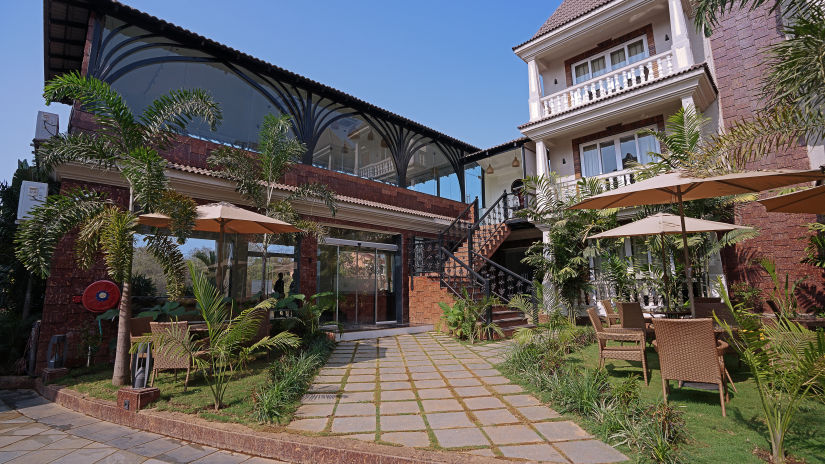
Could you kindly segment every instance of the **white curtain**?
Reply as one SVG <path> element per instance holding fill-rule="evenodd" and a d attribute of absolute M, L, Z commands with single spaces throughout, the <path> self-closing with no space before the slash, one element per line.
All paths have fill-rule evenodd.
<path fill-rule="evenodd" d="M 638 136 L 639 150 L 639 164 L 645 164 L 654 161 L 650 154 L 651 152 L 655 153 L 659 153 L 659 148 L 658 141 L 651 135 Z"/>
<path fill-rule="evenodd" d="M 584 177 L 589 177 L 601 174 L 599 155 L 598 150 L 596 145 L 586 146 L 582 151 L 582 173 Z"/>

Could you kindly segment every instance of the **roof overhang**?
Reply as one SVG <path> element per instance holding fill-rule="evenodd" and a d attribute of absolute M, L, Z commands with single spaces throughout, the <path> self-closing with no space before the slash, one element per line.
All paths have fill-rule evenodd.
<path fill-rule="evenodd" d="M 44 12 L 43 20 L 44 48 L 44 81 L 48 81 L 57 76 L 72 71 L 81 72 L 89 22 L 92 6 L 88 0 L 44 0 L 43 4 Z"/>
<path fill-rule="evenodd" d="M 363 224 L 365 227 L 374 226 L 432 234 L 437 234 L 450 224 L 453 218 L 440 216 L 399 208 L 390 209 L 371 202 L 352 201 L 347 197 L 340 197 L 334 218 L 328 208 L 307 200 L 297 200 L 293 202 L 294 209 L 300 214 L 314 217 L 323 224 L 325 219 Z M 211 202 L 226 201 L 238 205 L 251 206 L 249 202 L 238 194 L 233 183 L 221 178 L 167 167 L 166 175 L 169 180 L 169 187 L 178 192 L 197 199 Z M 76 163 L 60 165 L 54 172 L 57 181 L 71 180 L 127 188 L 128 184 L 118 172 L 111 170 L 103 170 Z M 273 201 L 278 201 L 286 198 L 292 192 L 287 189 L 275 190 Z M 337 226 L 336 222 L 329 221 L 326 225 Z"/>
<path fill-rule="evenodd" d="M 621 93 L 609 98 L 584 105 L 575 109 L 520 126 L 522 133 L 533 140 L 538 140 L 580 133 L 585 126 L 611 125 L 617 120 L 636 120 L 640 108 L 649 108 L 670 101 L 679 102 L 684 97 L 692 97 L 697 108 L 703 112 L 716 98 L 717 91 L 706 65 L 702 64 L 666 78 L 627 92 Z"/>

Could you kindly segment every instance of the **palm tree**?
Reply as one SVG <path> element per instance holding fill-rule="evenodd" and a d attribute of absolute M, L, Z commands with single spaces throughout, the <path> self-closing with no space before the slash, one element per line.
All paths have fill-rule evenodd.
<path fill-rule="evenodd" d="M 305 151 L 305 146 L 290 136 L 290 118 L 287 114 L 279 117 L 270 114 L 265 116 L 259 135 L 258 151 L 251 154 L 247 151 L 228 147 L 222 147 L 212 153 L 208 159 L 209 165 L 219 170 L 224 177 L 236 184 L 236 190 L 254 206 L 261 214 L 290 223 L 301 229 L 306 234 L 319 238 L 325 235 L 325 229 L 316 222 L 301 218 L 294 209 L 293 202 L 300 199 L 314 199 L 323 202 L 334 216 L 336 209 L 335 195 L 322 183 L 301 184 L 287 198 L 276 201 L 275 196 L 278 183 Z M 262 289 L 265 288 L 268 249 L 274 238 L 272 234 L 263 234 L 262 239 Z"/>
<path fill-rule="evenodd" d="M 191 120 L 202 117 L 213 129 L 221 118 L 219 107 L 206 92 L 201 90 L 177 90 L 158 98 L 136 117 L 118 93 L 100 80 L 70 72 L 48 82 L 43 93 L 47 104 L 56 101 L 74 101 L 94 116 L 97 128 L 94 134 L 82 133 L 61 134 L 43 143 L 37 152 L 37 160 L 46 170 L 71 161 L 118 172 L 129 185 L 129 206 L 125 211 L 104 195 L 79 189 L 49 197 L 44 205 L 34 209 L 29 220 L 22 224 L 15 239 L 18 259 L 31 271 L 46 277 L 49 273 L 51 258 L 60 239 L 74 230 L 79 229 L 75 246 L 79 264 L 84 267 L 92 266 L 101 250 L 109 276 L 123 286 L 120 303 L 116 354 L 112 380 L 113 385 L 123 385 L 129 382 L 129 321 L 131 317 L 131 300 L 130 283 L 138 214 L 146 212 L 162 213 L 172 217 L 169 233 L 156 230 L 145 238 L 146 248 L 162 267 L 167 279 L 167 290 L 171 298 L 176 298 L 182 290 L 185 273 L 184 258 L 176 245 L 185 240 L 194 225 L 196 205 L 192 199 L 169 189 L 165 173 L 166 161 L 158 151 L 170 147 L 176 135 L 182 133 Z"/>

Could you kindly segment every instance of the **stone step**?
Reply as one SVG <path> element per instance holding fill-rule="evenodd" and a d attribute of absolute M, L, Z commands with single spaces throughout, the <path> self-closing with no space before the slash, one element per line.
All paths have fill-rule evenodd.
<path fill-rule="evenodd" d="M 494 321 L 499 327 L 503 329 L 507 329 L 513 327 L 519 327 L 523 326 L 528 325 L 526 318 L 522 317 L 512 317 L 506 318 L 496 320 L 495 318 Z"/>
<path fill-rule="evenodd" d="M 532 328 L 536 327 L 532 324 L 526 323 L 525 324 L 507 327 L 502 329 L 502 330 L 504 334 L 504 338 L 511 338 L 517 330 L 521 329 L 522 328 Z"/>
<path fill-rule="evenodd" d="M 517 310 L 499 310 L 493 309 L 493 320 L 496 321 L 501 319 L 514 318 L 519 317 L 524 319 L 524 315 L 521 311 Z"/>

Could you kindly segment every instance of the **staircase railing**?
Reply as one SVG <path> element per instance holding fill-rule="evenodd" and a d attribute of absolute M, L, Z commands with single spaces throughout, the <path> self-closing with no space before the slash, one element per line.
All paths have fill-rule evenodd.
<path fill-rule="evenodd" d="M 502 195 L 492 204 L 467 232 L 466 238 L 468 246 L 468 252 L 476 250 L 483 250 L 492 237 L 496 235 L 501 228 L 505 227 L 505 222 L 512 217 L 511 207 L 507 198 L 513 196 L 505 190 Z M 468 253 L 468 261 L 471 267 L 473 266 L 472 259 L 472 253 Z"/>
<path fill-rule="evenodd" d="M 453 252 L 459 247 L 462 241 L 466 238 L 468 233 L 473 227 L 478 217 L 478 198 L 477 198 L 466 207 L 464 211 L 455 218 L 448 227 L 443 230 L 439 235 L 439 241 L 444 247 Z"/>
<path fill-rule="evenodd" d="M 536 293 L 533 283 L 529 280 L 515 273 L 503 266 L 491 260 L 485 256 L 471 251 L 470 253 L 474 260 L 483 264 L 479 269 L 478 274 L 487 281 L 490 287 L 490 294 L 495 295 L 505 302 L 508 302 L 517 295 L 529 295 L 533 299 L 532 312 L 531 317 L 534 322 L 538 320 L 538 305 L 536 301 Z"/>

